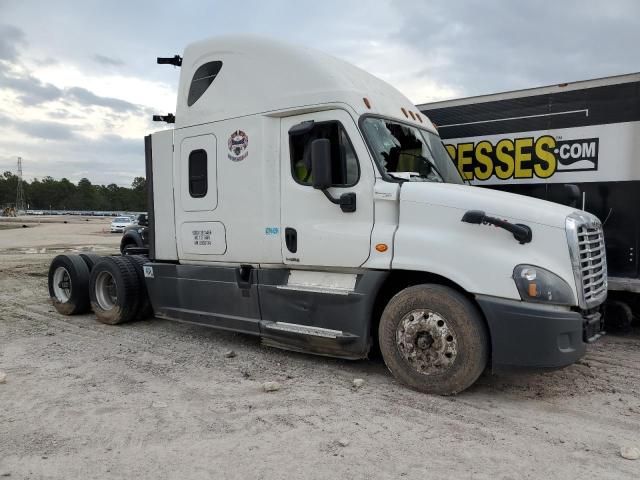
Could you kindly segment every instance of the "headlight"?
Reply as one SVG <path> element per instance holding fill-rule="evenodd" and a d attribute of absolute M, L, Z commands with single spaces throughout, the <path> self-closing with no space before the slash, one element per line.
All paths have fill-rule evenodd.
<path fill-rule="evenodd" d="M 568 283 L 555 274 L 545 269 L 536 266 L 528 265 L 518 265 L 514 270 L 513 277 L 521 297 L 523 301 L 535 302 L 559 305 L 573 305 L 576 303 L 571 288 Z"/>

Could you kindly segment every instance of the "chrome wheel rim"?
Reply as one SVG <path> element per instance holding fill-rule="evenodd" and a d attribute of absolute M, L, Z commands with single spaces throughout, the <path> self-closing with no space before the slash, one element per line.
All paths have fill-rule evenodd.
<path fill-rule="evenodd" d="M 55 297 L 60 303 L 64 303 L 68 302 L 71 297 L 72 291 L 72 287 L 70 275 L 68 271 L 65 267 L 57 267 L 54 272 L 53 279 L 53 288 Z"/>
<path fill-rule="evenodd" d="M 403 359 L 417 372 L 424 375 L 430 375 L 442 373 L 453 365 L 456 359 L 458 351 L 457 337 L 446 319 L 438 313 L 428 310 L 413 310 L 404 316 L 398 325 L 396 332 L 396 342 L 398 350 Z"/>
<path fill-rule="evenodd" d="M 107 271 L 98 272 L 95 283 L 95 288 L 96 300 L 101 309 L 105 310 L 112 310 L 117 304 L 117 290 L 115 281 L 112 275 Z"/>

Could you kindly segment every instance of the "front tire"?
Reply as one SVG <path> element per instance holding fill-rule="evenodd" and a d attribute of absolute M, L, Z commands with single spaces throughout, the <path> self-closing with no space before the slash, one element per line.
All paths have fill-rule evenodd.
<path fill-rule="evenodd" d="M 489 338 L 486 326 L 478 310 L 472 302 L 456 290 L 442 285 L 425 284 L 406 288 L 398 293 L 390 300 L 382 314 L 379 327 L 379 345 L 387 367 L 398 380 L 414 389 L 427 393 L 446 395 L 459 393 L 474 383 L 486 367 L 489 355 Z"/>

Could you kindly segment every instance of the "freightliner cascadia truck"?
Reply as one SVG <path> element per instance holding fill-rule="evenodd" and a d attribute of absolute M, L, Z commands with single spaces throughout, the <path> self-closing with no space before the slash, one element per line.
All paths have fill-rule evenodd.
<path fill-rule="evenodd" d="M 50 265 L 48 290 L 60 313 L 73 314 L 93 309 L 99 321 L 115 324 L 148 315 L 259 336 L 265 345 L 349 359 L 363 359 L 377 346 L 393 376 L 408 386 L 428 393 L 453 394 L 470 387 L 485 369 L 556 368 L 574 363 L 602 332 L 601 305 L 606 296 L 606 260 L 600 220 L 582 210 L 532 198 L 465 185 L 432 123 L 404 96 L 383 81 L 347 63 L 321 53 L 258 38 L 229 36 L 191 44 L 182 55 L 157 60 L 181 67 L 176 113 L 158 117 L 174 126 L 145 137 L 146 172 L 149 189 L 149 254 L 103 257 L 60 255 Z"/>
<path fill-rule="evenodd" d="M 620 326 L 629 327 L 634 315 L 640 315 L 640 266 L 638 252 L 640 245 L 640 72 L 625 75 L 432 103 L 418 106 L 436 125 L 448 151 L 454 160 L 462 176 L 473 184 L 548 200 L 587 210 L 602 219 L 607 249 L 609 294 L 607 304 L 607 322 L 614 321 Z"/>

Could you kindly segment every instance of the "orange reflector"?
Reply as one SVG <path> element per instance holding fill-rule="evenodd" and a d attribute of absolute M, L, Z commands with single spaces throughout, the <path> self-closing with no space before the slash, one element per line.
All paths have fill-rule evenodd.
<path fill-rule="evenodd" d="M 530 283 L 528 286 L 528 295 L 531 297 L 537 297 L 537 285 L 534 283 Z"/>
<path fill-rule="evenodd" d="M 369 109 L 371 109 L 370 100 L 369 102 L 368 98 L 364 97 L 363 99 L 365 106 Z"/>
<path fill-rule="evenodd" d="M 403 107 L 402 106 L 401 110 L 405 116 L 406 117 L 408 118 L 407 110 Z"/>
<path fill-rule="evenodd" d="M 387 251 L 388 249 L 388 245 L 384 243 L 380 243 L 376 245 L 375 248 L 377 251 L 382 253 Z"/>

